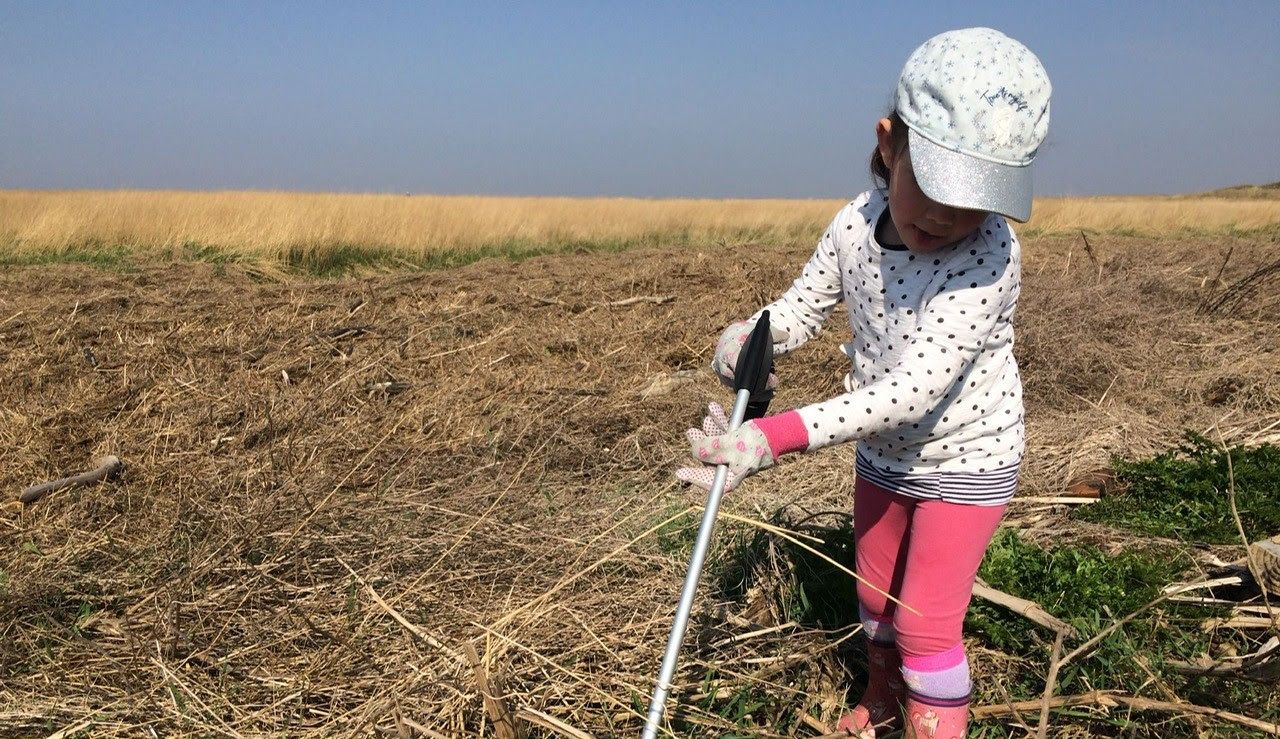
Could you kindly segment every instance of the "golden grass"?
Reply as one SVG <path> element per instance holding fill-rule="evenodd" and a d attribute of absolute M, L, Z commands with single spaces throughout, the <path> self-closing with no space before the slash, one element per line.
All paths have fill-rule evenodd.
<path fill-rule="evenodd" d="M 192 244 L 254 259 L 296 258 L 299 251 L 320 254 L 343 246 L 390 252 L 407 257 L 424 257 L 443 250 L 530 248 L 578 244 L 686 243 L 693 244 L 748 240 L 770 243 L 812 240 L 842 204 L 842 200 L 748 200 L 438 196 L 255 192 L 117 191 L 0 191 L 0 248 L 12 255 L 54 253 L 90 246 L 118 248 L 142 253 L 178 249 Z M 1024 233 L 1044 233 L 1077 230 L 1159 233 L 1189 229 L 1208 231 L 1255 230 L 1280 225 L 1280 200 L 1246 200 L 1211 197 L 1041 198 Z"/>
<path fill-rule="evenodd" d="M 1117 197 L 1044 198 L 1035 201 L 1032 220 L 1023 228 L 1042 233 L 1056 233 L 1080 230 L 1107 232 L 1123 231 L 1146 235 L 1158 235 L 1171 232 L 1190 231 L 1218 232 L 1223 231 L 1255 231 L 1280 226 L 1280 199 L 1250 200 L 1205 196 L 1123 196 Z"/>

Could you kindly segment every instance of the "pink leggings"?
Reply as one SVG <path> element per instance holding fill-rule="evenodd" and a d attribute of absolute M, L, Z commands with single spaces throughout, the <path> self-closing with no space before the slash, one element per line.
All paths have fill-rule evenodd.
<path fill-rule="evenodd" d="M 855 486 L 856 570 L 861 577 L 919 611 L 919 615 L 900 607 L 860 581 L 857 586 L 858 599 L 866 617 L 881 623 L 892 623 L 900 653 L 910 661 L 954 652 L 960 648 L 963 622 L 979 565 L 1006 506 L 979 506 L 918 499 L 897 494 L 859 478 Z"/>

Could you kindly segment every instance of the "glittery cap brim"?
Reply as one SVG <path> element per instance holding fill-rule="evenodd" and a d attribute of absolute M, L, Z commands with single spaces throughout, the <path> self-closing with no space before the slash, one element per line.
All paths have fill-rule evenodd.
<path fill-rule="evenodd" d="M 1017 166 L 988 161 L 940 146 L 912 129 L 909 133 L 909 151 L 915 178 L 924 194 L 934 201 L 953 207 L 994 212 L 1020 222 L 1026 222 L 1030 217 L 1032 206 L 1032 178 L 1031 165 Z"/>

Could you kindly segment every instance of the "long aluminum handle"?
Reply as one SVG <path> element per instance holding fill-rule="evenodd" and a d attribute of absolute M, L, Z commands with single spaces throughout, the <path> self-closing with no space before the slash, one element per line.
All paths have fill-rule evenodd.
<path fill-rule="evenodd" d="M 665 702 L 668 694 L 704 563 L 709 548 L 713 530 L 728 474 L 728 465 L 719 465 L 710 490 L 675 617 L 669 636 L 657 683 L 650 701 L 645 727 L 642 734 L 642 739 L 655 739 L 664 711 Z M 742 422 L 750 399 L 750 391 L 745 389 L 737 391 L 730 421 L 730 430 L 737 429 Z"/>

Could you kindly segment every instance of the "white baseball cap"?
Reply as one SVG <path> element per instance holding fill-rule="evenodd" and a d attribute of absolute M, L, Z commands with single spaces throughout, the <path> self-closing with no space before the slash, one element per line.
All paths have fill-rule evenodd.
<path fill-rule="evenodd" d="M 1041 62 L 1026 46 L 994 29 L 979 27 L 944 32 L 928 40 L 911 54 L 902 71 L 895 95 L 896 110 L 909 129 L 910 155 L 915 176 L 922 191 L 932 200 L 955 207 L 996 212 L 1023 223 L 1030 217 L 1032 202 L 1031 164 L 1048 131 L 1051 85 Z"/>

